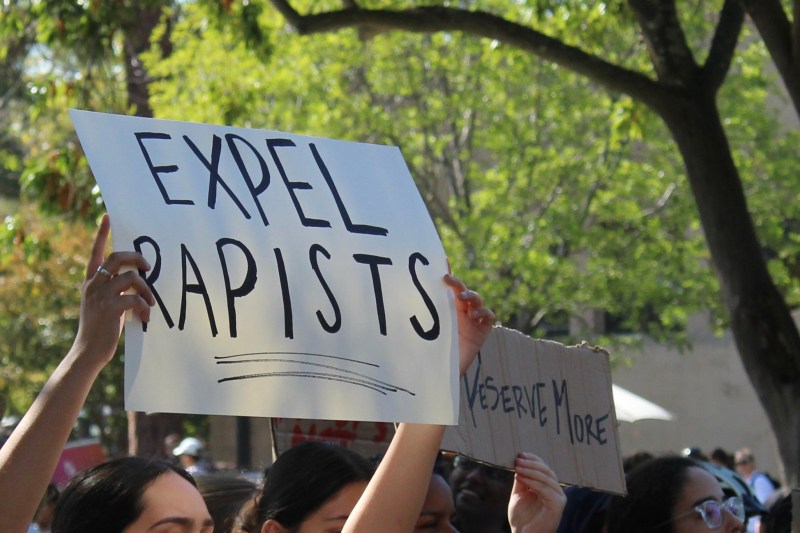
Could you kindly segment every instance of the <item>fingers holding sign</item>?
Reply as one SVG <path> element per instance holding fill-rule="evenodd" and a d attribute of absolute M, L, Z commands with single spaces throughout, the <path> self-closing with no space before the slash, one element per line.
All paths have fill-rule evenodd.
<path fill-rule="evenodd" d="M 465 283 L 451 274 L 444 275 L 444 280 L 451 288 L 455 295 L 459 337 L 460 369 L 460 374 L 464 375 L 491 331 L 496 315 L 488 308 L 484 306 L 483 298 L 476 292 L 468 289 Z"/>
<path fill-rule="evenodd" d="M 514 533 L 540 533 L 555 532 L 559 525 L 566 502 L 566 497 L 554 472 L 541 458 L 531 453 L 520 453 L 515 462 L 515 478 L 508 509 L 508 517 Z"/>
<path fill-rule="evenodd" d="M 151 268 L 142 255 L 134 252 L 114 252 L 104 259 L 104 255 L 110 231 L 110 221 L 108 215 L 103 215 L 91 252 L 82 289 L 79 330 L 75 340 L 75 346 L 91 351 L 103 362 L 107 362 L 115 351 L 121 330 L 123 313 L 130 309 L 144 322 L 149 321 L 150 307 L 156 304 L 153 293 L 136 270 L 146 271 Z"/>

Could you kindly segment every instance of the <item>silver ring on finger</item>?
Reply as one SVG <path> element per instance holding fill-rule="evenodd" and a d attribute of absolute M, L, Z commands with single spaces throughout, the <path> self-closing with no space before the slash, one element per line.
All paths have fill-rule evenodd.
<path fill-rule="evenodd" d="M 96 271 L 97 274 L 101 274 L 108 277 L 113 277 L 113 274 L 102 265 L 99 265 Z"/>

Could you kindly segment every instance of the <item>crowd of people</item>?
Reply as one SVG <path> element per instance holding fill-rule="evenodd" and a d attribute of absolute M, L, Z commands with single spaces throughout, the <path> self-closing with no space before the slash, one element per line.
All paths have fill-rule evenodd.
<path fill-rule="evenodd" d="M 146 323 L 155 297 L 137 272 L 151 268 L 140 254 L 126 251 L 103 255 L 111 227 L 107 215 L 102 221 L 91 252 L 82 289 L 80 324 L 73 346 L 0 450 L 0 523 L 6 532 L 48 531 L 52 533 L 242 533 L 409 532 L 414 531 L 478 533 L 512 532 L 525 533 L 584 532 L 625 533 L 651 531 L 686 533 L 716 529 L 726 532 L 744 532 L 748 522 L 763 532 L 789 531 L 765 518 L 760 525 L 749 519 L 766 513 L 765 476 L 759 476 L 749 450 L 737 451 L 733 465 L 717 466 L 703 458 L 675 455 L 655 457 L 641 453 L 626 462 L 628 496 L 611 496 L 583 488 L 562 488 L 553 470 L 532 452 L 518 455 L 513 471 L 489 466 L 461 456 L 443 456 L 439 449 L 445 427 L 425 424 L 400 424 L 384 456 L 372 461 L 337 445 L 315 442 L 298 445 L 282 453 L 265 472 L 260 483 L 204 468 L 200 459 L 201 441 L 189 437 L 171 449 L 176 461 L 130 457 L 115 458 L 76 474 L 59 495 L 50 482 L 63 447 L 96 376 L 115 354 L 125 313 L 130 310 Z M 458 320 L 460 372 L 464 375 L 490 331 L 495 318 L 480 296 L 449 273 L 443 280 L 454 291 Z"/>

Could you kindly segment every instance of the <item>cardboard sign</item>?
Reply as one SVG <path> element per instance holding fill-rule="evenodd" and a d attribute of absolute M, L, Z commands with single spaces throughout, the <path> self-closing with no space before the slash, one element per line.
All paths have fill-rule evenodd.
<path fill-rule="evenodd" d="M 285 133 L 113 115 L 74 110 L 70 113 L 111 218 L 114 249 L 142 252 L 153 268 L 141 273 L 158 300 L 147 325 L 131 321 L 126 324 L 125 395 L 129 410 L 252 416 L 455 423 L 457 419 L 457 337 L 452 294 L 441 279 L 448 269 L 441 242 L 398 148 L 301 136 Z"/>
<path fill-rule="evenodd" d="M 607 353 L 586 347 L 569 347 L 553 342 L 533 339 L 513 330 L 495 326 L 479 356 L 461 383 L 461 412 L 458 426 L 448 427 L 442 444 L 444 450 L 453 451 L 496 466 L 512 468 L 516 454 L 525 451 L 536 453 L 550 465 L 564 484 L 589 487 L 608 492 L 622 494 L 626 493 Z M 395 430 L 391 424 L 362 422 L 281 419 L 273 421 L 274 436 L 279 453 L 297 444 L 310 440 L 332 442 L 351 449 L 368 457 L 386 451 Z"/>
<path fill-rule="evenodd" d="M 540 456 L 554 471 L 562 483 L 587 487 L 620 494 L 626 493 L 612 392 L 612 387 L 608 354 L 588 347 L 567 347 L 558 343 L 532 339 L 518 332 L 503 328 L 495 328 L 485 344 L 478 358 L 461 381 L 461 407 L 458 427 L 448 427 L 442 445 L 443 449 L 460 453 L 481 461 L 512 469 L 518 452 L 533 452 Z"/>

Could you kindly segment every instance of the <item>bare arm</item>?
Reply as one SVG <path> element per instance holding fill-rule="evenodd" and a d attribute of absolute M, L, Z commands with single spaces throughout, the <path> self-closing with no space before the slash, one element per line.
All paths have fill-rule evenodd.
<path fill-rule="evenodd" d="M 0 451 L 0 521 L 3 525 L 3 530 L 11 533 L 26 532 L 56 467 L 62 451 L 90 389 L 99 372 L 113 356 L 117 346 L 125 310 L 133 309 L 143 321 L 149 320 L 150 305 L 155 303 L 152 293 L 135 271 L 117 275 L 121 267 L 126 266 L 146 270 L 150 268 L 141 255 L 130 252 L 112 253 L 104 263 L 103 258 L 110 227 L 107 214 L 102 221 L 93 246 L 82 289 L 82 299 L 79 329 L 72 347 L 50 377 L 34 402 Z M 111 275 L 96 272 L 101 264 Z M 135 289 L 136 294 L 121 294 L 131 288 Z"/>
<path fill-rule="evenodd" d="M 367 532 L 378 531 L 406 533 L 413 530 L 426 496 L 432 470 L 441 442 L 445 427 L 440 425 L 403 423 L 399 426 L 386 454 L 364 493 L 348 519 L 343 531 L 350 532 Z M 491 310 L 485 307 L 480 296 L 466 287 L 458 278 L 447 274 L 445 281 L 453 290 L 456 296 L 459 334 L 459 360 L 460 372 L 462 376 L 474 359 L 491 330 L 495 317 Z"/>

